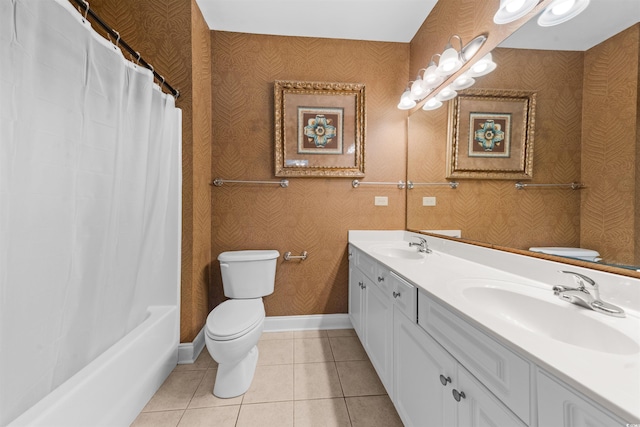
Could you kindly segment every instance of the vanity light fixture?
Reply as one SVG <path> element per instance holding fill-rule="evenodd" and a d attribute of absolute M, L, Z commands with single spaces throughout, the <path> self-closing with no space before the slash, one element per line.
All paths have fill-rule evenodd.
<path fill-rule="evenodd" d="M 430 90 L 425 84 L 424 80 L 420 77 L 420 73 L 423 69 L 418 72 L 416 79 L 411 86 L 411 91 L 410 89 L 412 99 L 418 101 L 423 99 L 429 94 Z"/>
<path fill-rule="evenodd" d="M 539 2 L 539 0 L 500 0 L 500 6 L 493 19 L 494 23 L 499 24 L 504 24 L 512 22 L 524 16 L 534 8 Z"/>
<path fill-rule="evenodd" d="M 487 53 L 486 55 L 479 60 L 465 73 L 470 77 L 480 77 L 488 74 L 494 70 L 498 65 L 494 62 L 493 62 L 491 53 Z"/>
<path fill-rule="evenodd" d="M 435 95 L 435 98 L 439 101 L 444 102 L 442 101 L 447 101 L 456 97 L 457 96 L 457 92 L 452 88 L 452 84 L 442 89 L 439 93 Z"/>
<path fill-rule="evenodd" d="M 443 104 L 443 103 L 434 97 L 430 99 L 423 105 L 422 109 L 426 111 L 434 110 L 440 108 Z"/>
<path fill-rule="evenodd" d="M 465 72 L 454 80 L 454 82 L 449 85 L 451 89 L 456 90 L 454 91 L 466 89 L 474 85 L 475 83 L 475 79 L 471 77 Z"/>
<path fill-rule="evenodd" d="M 409 87 L 407 87 L 403 94 L 401 96 L 399 104 L 398 103 L 397 108 L 403 110 L 407 110 L 412 108 L 416 106 L 416 103 L 414 99 L 412 99 L 411 95 L 411 91 Z"/>
<path fill-rule="evenodd" d="M 434 54 L 431 58 L 430 62 L 423 75 L 423 82 L 427 88 L 432 89 L 440 85 L 444 81 L 444 77 L 439 75 L 437 71 L 438 66 L 433 59 L 436 56 L 440 56 L 440 54 Z"/>
<path fill-rule="evenodd" d="M 555 0 L 549 4 L 538 18 L 538 25 L 545 27 L 557 25 L 565 22 L 573 18 L 586 9 L 590 2 L 590 0 Z"/>
<path fill-rule="evenodd" d="M 463 63 L 460 52 L 463 49 L 461 37 L 455 34 L 450 37 L 443 53 L 441 54 L 436 73 L 441 76 L 448 76 L 456 72 L 462 67 Z M 460 51 L 456 49 L 452 46 L 451 41 L 454 37 L 458 38 L 460 45 Z"/>

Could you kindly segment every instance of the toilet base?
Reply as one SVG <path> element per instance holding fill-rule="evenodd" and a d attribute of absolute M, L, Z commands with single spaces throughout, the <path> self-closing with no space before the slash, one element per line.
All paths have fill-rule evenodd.
<path fill-rule="evenodd" d="M 244 394 L 250 386 L 255 372 L 258 358 L 258 349 L 255 345 L 248 353 L 246 357 L 236 364 L 223 363 L 218 365 L 216 377 L 213 392 L 214 395 L 220 398 L 232 398 Z"/>

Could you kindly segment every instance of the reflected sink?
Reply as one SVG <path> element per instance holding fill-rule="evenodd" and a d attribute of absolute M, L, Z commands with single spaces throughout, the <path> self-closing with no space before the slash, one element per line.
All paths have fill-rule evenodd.
<path fill-rule="evenodd" d="M 375 246 L 371 248 L 371 252 L 375 253 L 377 255 L 394 258 L 410 259 L 415 260 L 419 260 L 424 259 L 425 255 L 424 253 L 419 252 L 417 248 L 408 246 L 408 242 L 398 242 L 387 244 Z"/>
<path fill-rule="evenodd" d="M 547 302 L 547 295 L 528 295 L 533 291 L 525 292 L 519 292 L 493 286 L 468 286 L 461 290 L 461 294 L 473 305 L 504 321 L 538 335 L 546 336 L 557 341 L 595 351 L 623 355 L 634 354 L 640 352 L 640 344 L 613 326 L 609 325 L 610 319 L 597 320 L 580 312 L 576 307 L 554 304 L 551 299 L 555 297 L 550 289 Z M 630 319 L 617 319 L 618 322 L 636 322 Z M 540 294 L 547 291 L 539 290 Z"/>

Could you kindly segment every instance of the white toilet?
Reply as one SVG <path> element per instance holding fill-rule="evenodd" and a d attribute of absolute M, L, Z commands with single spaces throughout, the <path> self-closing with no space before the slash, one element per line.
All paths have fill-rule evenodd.
<path fill-rule="evenodd" d="M 207 318 L 205 332 L 205 342 L 210 355 L 218 364 L 217 374 L 213 391 L 214 395 L 221 398 L 229 398 L 241 395 L 247 391 L 251 383 L 256 367 L 258 356 L 257 344 L 264 327 L 265 312 L 262 297 L 273 293 L 277 258 L 281 255 L 275 250 L 246 250 L 223 252 L 218 257 L 220 264 L 224 293 L 229 299 L 214 308 Z"/>
<path fill-rule="evenodd" d="M 528 249 L 531 251 L 543 253 L 553 255 L 571 258 L 588 261 L 596 262 L 601 261 L 600 255 L 597 251 L 588 249 L 581 248 L 567 247 L 532 247 Z"/>

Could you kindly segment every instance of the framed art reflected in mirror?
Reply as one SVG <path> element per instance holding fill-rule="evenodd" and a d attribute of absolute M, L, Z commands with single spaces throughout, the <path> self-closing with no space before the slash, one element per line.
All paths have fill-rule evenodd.
<path fill-rule="evenodd" d="M 364 99 L 364 83 L 334 83 L 287 81 L 275 81 L 274 86 L 275 142 L 275 175 L 279 177 L 364 177 L 365 104 Z"/>
<path fill-rule="evenodd" d="M 535 92 L 492 90 L 467 90 L 450 103 L 446 177 L 460 179 L 533 179 L 533 148 L 535 117 Z"/>

